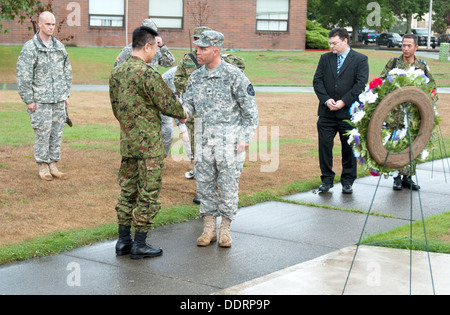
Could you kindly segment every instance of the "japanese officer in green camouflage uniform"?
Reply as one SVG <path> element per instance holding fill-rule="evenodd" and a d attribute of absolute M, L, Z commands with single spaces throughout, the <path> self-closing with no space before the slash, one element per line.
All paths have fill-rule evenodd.
<path fill-rule="evenodd" d="M 125 63 L 113 69 L 110 79 L 110 98 L 113 112 L 120 124 L 121 133 L 120 148 L 122 160 L 119 172 L 119 183 L 121 191 L 116 208 L 119 227 L 119 239 L 116 245 L 116 254 L 121 255 L 130 253 L 132 259 L 158 256 L 162 254 L 162 249 L 150 245 L 146 243 L 147 234 L 153 224 L 152 220 L 160 210 L 159 194 L 161 187 L 164 153 L 161 131 L 161 113 L 182 120 L 187 118 L 186 114 L 178 100 L 156 70 L 147 64 L 155 55 L 157 46 L 155 38 L 159 34 L 151 28 L 142 26 L 133 32 L 133 54 Z M 135 228 L 135 238 L 133 243 L 130 232 L 132 224 Z"/>
<path fill-rule="evenodd" d="M 35 159 L 39 167 L 39 174 L 42 179 L 50 181 L 55 178 L 67 179 L 67 174 L 60 172 L 56 166 L 61 157 L 61 145 L 64 125 L 66 120 L 66 109 L 69 105 L 69 97 L 72 80 L 72 71 L 67 52 L 63 44 L 53 37 L 55 26 L 55 16 L 49 12 L 42 12 L 39 17 L 39 31 L 23 47 L 17 62 L 17 78 L 19 95 L 27 107 L 31 121 L 31 125 L 35 133 L 35 143 L 34 147 Z"/>
<path fill-rule="evenodd" d="M 204 224 L 204 231 L 197 241 L 197 246 L 206 246 L 217 240 L 216 223 L 216 216 L 222 216 L 219 238 L 219 247 L 231 247 L 230 225 L 237 211 L 238 201 L 239 180 L 245 158 L 246 150 L 258 124 L 258 111 L 255 99 L 255 92 L 252 85 L 241 69 L 224 61 L 220 54 L 224 39 L 223 34 L 215 31 L 204 31 L 194 44 L 198 46 L 197 51 L 198 62 L 204 66 L 192 73 L 186 91 L 183 95 L 183 105 L 187 108 L 190 118 L 195 113 L 199 116 L 195 121 L 195 162 L 197 191 L 200 201 L 200 214 L 203 218 Z"/>
<path fill-rule="evenodd" d="M 415 57 L 415 53 L 418 47 L 418 37 L 414 34 L 407 34 L 403 36 L 402 45 L 402 54 L 400 57 L 396 57 L 389 60 L 379 78 L 385 79 L 391 70 L 395 68 L 406 70 L 411 69 L 409 68 L 421 69 L 430 80 L 430 83 L 433 89 L 436 90 L 436 84 L 428 66 L 425 61 Z M 399 173 L 394 179 L 393 188 L 395 191 L 402 190 L 403 187 L 414 190 L 421 189 L 413 180 L 412 177 L 413 173 L 403 174 L 403 179 L 401 178 L 402 174 Z"/>
<path fill-rule="evenodd" d="M 175 59 L 173 55 L 168 48 L 163 42 L 159 36 L 156 38 L 157 42 L 157 50 L 154 58 L 147 64 L 152 66 L 158 71 L 160 65 L 166 68 L 172 67 L 175 63 Z M 162 115 L 162 133 L 164 144 L 165 151 L 164 155 L 166 158 L 169 154 L 171 145 L 173 138 L 173 121 L 169 116 Z M 119 54 L 116 59 L 113 67 L 117 67 L 126 61 L 132 54 L 132 43 L 124 47 Z M 145 19 L 140 26 L 145 26 L 151 28 L 157 32 L 158 30 L 156 23 L 151 19 Z"/>

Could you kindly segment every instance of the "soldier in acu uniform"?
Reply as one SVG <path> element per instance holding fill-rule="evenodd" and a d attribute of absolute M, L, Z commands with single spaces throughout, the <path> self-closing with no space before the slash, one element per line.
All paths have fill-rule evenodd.
<path fill-rule="evenodd" d="M 206 246 L 217 240 L 216 223 L 216 216 L 222 216 L 219 238 L 219 247 L 231 247 L 230 225 L 237 211 L 238 201 L 239 179 L 242 171 L 246 150 L 258 124 L 258 111 L 255 99 L 255 92 L 251 83 L 241 70 L 235 66 L 223 61 L 220 54 L 224 39 L 223 34 L 215 31 L 204 31 L 194 44 L 198 46 L 197 51 L 198 63 L 204 66 L 192 73 L 186 91 L 183 95 L 183 105 L 187 108 L 190 118 L 196 113 L 198 117 L 195 121 L 195 162 L 197 191 L 200 201 L 200 213 L 204 221 L 204 231 L 197 241 L 197 246 Z"/>
<path fill-rule="evenodd" d="M 174 78 L 174 84 L 178 94 L 181 95 L 185 92 L 187 87 L 190 75 L 197 69 L 201 67 L 198 63 L 197 58 L 197 50 L 192 51 L 192 52 L 185 54 L 177 67 Z M 191 117 L 191 119 L 184 125 L 178 125 L 180 130 L 180 135 L 184 142 L 190 142 L 190 152 L 191 164 L 193 164 L 195 152 L 194 139 L 194 121 L 195 117 Z M 207 30 L 211 30 L 210 27 L 203 26 L 195 28 L 193 36 L 194 41 L 199 39 L 202 32 Z M 195 171 L 193 167 L 190 171 L 185 174 L 186 178 L 191 179 L 195 178 Z M 193 201 L 198 204 L 200 203 L 197 194 Z"/>
<path fill-rule="evenodd" d="M 146 64 L 154 58 L 157 46 L 155 38 L 159 34 L 151 28 L 142 26 L 133 32 L 133 54 L 125 63 L 113 69 L 110 79 L 110 98 L 113 112 L 120 124 L 121 132 L 120 148 L 122 160 L 119 172 L 119 183 L 121 191 L 116 208 L 119 227 L 119 239 L 116 245 L 116 255 L 130 254 L 132 259 L 158 256 L 162 254 L 162 249 L 150 245 L 146 243 L 147 234 L 153 223 L 152 221 L 161 208 L 159 197 L 161 186 L 164 150 L 161 133 L 161 113 L 182 120 L 187 118 L 186 114 L 178 100 L 154 68 Z M 130 232 L 132 223 L 135 228 L 135 237 L 133 242 Z"/>
<path fill-rule="evenodd" d="M 34 149 L 36 162 L 39 166 L 39 174 L 42 179 L 50 181 L 54 178 L 67 179 L 67 174 L 60 172 L 56 166 L 61 157 L 61 145 L 64 125 L 66 120 L 66 109 L 69 105 L 69 95 L 72 82 L 72 71 L 67 52 L 63 44 L 53 37 L 55 26 L 55 16 L 49 12 L 42 12 L 39 17 L 39 30 L 30 41 L 24 45 L 18 59 L 17 68 L 18 91 L 21 98 L 27 107 L 35 134 L 35 142 Z"/>
<path fill-rule="evenodd" d="M 390 59 L 386 65 L 379 78 L 385 79 L 391 70 L 395 68 L 406 70 L 412 68 L 417 69 L 421 69 L 430 80 L 429 84 L 436 92 L 436 83 L 430 72 L 430 70 L 425 61 L 415 57 L 415 53 L 418 47 L 418 37 L 414 34 L 407 34 L 403 36 L 402 45 L 402 56 Z M 415 183 L 412 179 L 413 173 L 401 174 L 399 171 L 398 176 L 394 177 L 393 190 L 402 190 L 403 187 L 414 190 L 420 189 L 420 186 Z"/>
<path fill-rule="evenodd" d="M 190 75 L 197 69 L 201 67 L 197 59 L 197 51 L 196 49 L 192 52 L 184 55 L 177 68 L 174 79 L 174 84 L 178 93 L 183 94 L 186 90 Z M 190 117 L 192 118 L 187 122 L 187 126 L 178 124 L 180 131 L 181 138 L 186 142 L 190 141 L 190 156 L 192 164 L 195 154 L 194 129 L 194 117 Z M 238 67 L 243 71 L 245 68 L 245 63 L 242 58 L 229 54 L 223 54 L 222 56 L 223 60 Z M 194 41 L 198 40 L 203 31 L 212 30 L 207 26 L 203 26 L 195 28 L 193 37 Z M 195 169 L 193 168 L 185 174 L 186 178 L 191 179 L 195 178 Z M 196 195 L 193 201 L 198 204 L 201 203 L 197 195 Z"/>

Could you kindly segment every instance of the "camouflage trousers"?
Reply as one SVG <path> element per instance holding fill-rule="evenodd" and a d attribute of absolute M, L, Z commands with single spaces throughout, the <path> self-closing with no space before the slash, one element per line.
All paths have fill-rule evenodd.
<path fill-rule="evenodd" d="M 45 163 L 58 162 L 61 157 L 61 144 L 66 117 L 65 106 L 65 102 L 64 101 L 52 104 L 46 104 L 36 103 L 36 110 L 33 112 L 28 111 L 31 121 L 31 125 L 35 133 L 35 142 L 34 147 L 35 159 L 37 163 Z"/>
<path fill-rule="evenodd" d="M 163 165 L 164 167 L 163 157 L 143 159 L 136 159 L 123 157 L 121 163 L 118 178 L 121 190 L 116 207 L 117 216 L 119 225 L 129 226 L 134 225 L 136 231 L 143 232 L 148 232 L 151 228 L 153 224 L 153 220 L 161 208 L 161 204 L 158 198 L 161 188 Z"/>
<path fill-rule="evenodd" d="M 222 215 L 233 221 L 238 208 L 239 195 L 239 179 L 242 172 L 245 155 L 245 151 L 237 155 L 235 151 L 236 145 L 234 143 L 225 148 L 221 145 L 213 145 L 203 144 L 201 148 L 197 144 L 195 160 L 197 195 L 200 200 L 200 216 L 211 215 L 218 216 Z"/>
<path fill-rule="evenodd" d="M 173 120 L 171 117 L 161 114 L 161 128 L 163 141 L 164 149 L 164 155 L 165 159 L 169 155 L 173 139 Z"/>

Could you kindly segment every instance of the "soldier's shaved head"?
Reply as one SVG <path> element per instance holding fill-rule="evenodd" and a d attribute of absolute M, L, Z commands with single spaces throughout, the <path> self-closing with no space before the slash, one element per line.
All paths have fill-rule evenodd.
<path fill-rule="evenodd" d="M 54 23 L 56 20 L 56 19 L 53 13 L 52 13 L 48 11 L 46 11 L 42 12 L 39 16 L 39 22 L 43 23 L 48 19 L 52 19 Z"/>

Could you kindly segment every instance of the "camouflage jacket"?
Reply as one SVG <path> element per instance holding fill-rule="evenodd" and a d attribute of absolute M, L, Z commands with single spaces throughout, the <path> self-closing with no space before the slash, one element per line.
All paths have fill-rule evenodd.
<path fill-rule="evenodd" d="M 385 79 L 389 73 L 393 68 L 398 68 L 403 70 L 407 70 L 411 67 L 414 67 L 416 69 L 421 69 L 430 80 L 429 85 L 431 84 L 432 88 L 436 90 L 436 83 L 431 73 L 427 64 L 424 60 L 416 58 L 416 56 L 413 64 L 410 64 L 403 61 L 403 54 L 399 57 L 393 58 L 389 60 L 385 67 L 380 76 L 380 78 Z"/>
<path fill-rule="evenodd" d="M 190 75 L 197 69 L 197 66 L 189 55 L 190 54 L 185 54 L 180 62 L 177 67 L 174 78 L 174 83 L 176 90 L 180 93 L 184 93 L 186 89 Z M 196 51 L 192 52 L 193 58 L 197 58 Z"/>
<path fill-rule="evenodd" d="M 56 103 L 65 100 L 69 97 L 72 83 L 72 69 L 69 60 L 67 51 L 62 43 L 52 37 L 50 49 L 45 46 L 37 33 L 33 38 L 24 45 L 19 56 L 17 64 L 16 73 L 19 94 L 24 103 L 29 104 L 37 102 L 42 103 Z"/>
<path fill-rule="evenodd" d="M 145 158 L 163 156 L 164 152 L 161 130 L 161 113 L 168 116 L 179 118 L 186 118 L 183 108 L 173 93 L 163 80 L 159 73 L 152 67 L 145 64 L 143 60 L 132 55 L 125 63 L 113 69 L 109 82 L 110 97 L 113 113 L 120 124 L 121 132 L 121 154 L 123 157 L 138 158 Z"/>
<path fill-rule="evenodd" d="M 195 112 L 201 120 L 203 131 L 212 127 L 226 135 L 231 131 L 236 137 L 237 141 L 249 143 L 255 131 L 258 124 L 258 110 L 255 99 L 255 92 L 252 85 L 249 80 L 239 68 L 222 60 L 221 64 L 211 74 L 205 65 L 193 72 L 190 77 L 188 86 L 183 96 L 183 104 L 188 110 L 190 118 Z"/>
<path fill-rule="evenodd" d="M 198 68 L 200 68 L 200 66 L 194 62 L 189 53 L 184 55 L 177 68 L 174 79 L 174 84 L 178 93 L 184 93 L 186 89 L 190 75 Z M 240 68 L 242 71 L 245 70 L 245 64 L 244 59 L 230 54 L 223 54 L 222 56 L 223 60 Z M 194 51 L 190 54 L 192 54 L 196 61 L 197 56 L 196 51 Z"/>
<path fill-rule="evenodd" d="M 156 69 L 158 69 L 159 65 L 168 68 L 173 66 L 175 62 L 175 58 L 169 50 L 167 46 L 157 47 L 156 55 L 148 65 L 152 66 Z M 128 59 L 132 54 L 132 43 L 123 48 L 116 60 L 113 67 L 116 67 L 121 64 L 128 60 Z"/>

